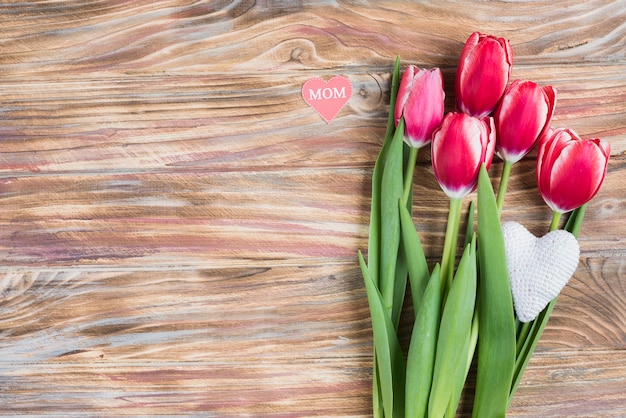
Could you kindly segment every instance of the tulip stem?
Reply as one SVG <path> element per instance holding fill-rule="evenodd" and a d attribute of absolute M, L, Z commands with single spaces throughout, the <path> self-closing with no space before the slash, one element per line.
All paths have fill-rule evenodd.
<path fill-rule="evenodd" d="M 497 203 L 498 212 L 501 214 L 503 207 L 505 197 L 508 184 L 512 169 L 513 163 L 505 160 L 504 163 L 502 172 L 499 186 L 498 191 L 496 205 Z"/>
<path fill-rule="evenodd" d="M 549 231 L 553 231 L 558 229 L 559 223 L 562 215 L 563 214 L 555 211 L 554 210 L 551 223 L 549 229 Z"/>
<path fill-rule="evenodd" d="M 516 358 L 518 358 L 519 357 L 523 347 L 527 340 L 530 329 L 532 322 L 522 322 L 521 325 L 517 339 L 516 352 Z"/>
<path fill-rule="evenodd" d="M 451 198 L 444 244 L 442 264 L 441 273 L 441 277 L 444 282 L 445 286 L 442 286 L 445 295 L 452 284 L 454 269 L 458 231 L 460 220 L 462 204 L 462 198 Z"/>
<path fill-rule="evenodd" d="M 403 202 L 405 204 L 408 202 L 409 196 L 412 188 L 414 169 L 416 162 L 418 152 L 418 148 L 410 147 L 410 151 L 406 168 L 406 171 L 404 179 Z"/>

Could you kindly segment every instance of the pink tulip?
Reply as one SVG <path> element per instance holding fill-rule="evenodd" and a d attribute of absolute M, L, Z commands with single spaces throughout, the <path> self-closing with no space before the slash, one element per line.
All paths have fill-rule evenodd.
<path fill-rule="evenodd" d="M 445 94 L 443 88 L 443 78 L 440 68 L 435 68 L 430 70 L 420 69 L 412 65 L 405 70 L 399 87 L 395 110 L 395 122 L 396 128 L 402 116 L 405 120 L 404 141 L 413 148 L 420 148 L 431 141 L 432 133 L 441 123 L 443 118 Z"/>
<path fill-rule="evenodd" d="M 476 186 L 481 163 L 485 163 L 487 170 L 490 166 L 495 150 L 495 131 L 493 118 L 489 117 L 481 119 L 462 113 L 451 112 L 446 115 L 440 128 L 434 132 L 431 151 L 432 163 L 435 175 L 444 192 L 451 198 L 462 198 L 471 192 Z"/>
<path fill-rule="evenodd" d="M 462 51 L 456 76 L 455 87 L 456 100 L 459 110 L 473 116 L 482 117 L 487 115 L 493 111 L 501 97 L 507 85 L 511 73 L 513 61 L 513 53 L 509 41 L 504 39 L 475 32 L 468 39 Z"/>
<path fill-rule="evenodd" d="M 542 134 L 548 129 L 552 116 L 556 100 L 556 90 L 550 86 L 541 87 L 530 81 L 515 80 L 507 89 L 494 115 L 495 124 L 497 135 L 496 152 L 503 160 L 514 163 L 523 158 L 537 143 Z"/>
<path fill-rule="evenodd" d="M 540 193 L 547 205 L 555 212 L 564 213 L 575 209 L 587 203 L 598 191 L 606 175 L 610 149 L 609 143 L 600 139 L 582 140 L 574 131 L 567 129 L 557 129 L 540 145 L 537 160 L 537 182 Z"/>

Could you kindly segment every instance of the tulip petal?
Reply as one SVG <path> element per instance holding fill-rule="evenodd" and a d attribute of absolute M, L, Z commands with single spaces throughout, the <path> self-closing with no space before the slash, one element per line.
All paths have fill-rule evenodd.
<path fill-rule="evenodd" d="M 420 148 L 430 142 L 433 131 L 440 125 L 443 118 L 444 108 L 444 100 L 445 94 L 443 88 L 443 83 L 440 69 L 437 68 L 429 71 L 421 70 L 415 75 L 412 89 L 404 108 L 404 113 L 406 125 L 406 129 L 405 140 L 408 140 L 409 145 L 416 148 Z"/>
<path fill-rule="evenodd" d="M 484 151 L 483 156 L 480 162 L 484 163 L 488 171 L 492 162 L 495 150 L 496 144 L 496 133 L 494 121 L 493 117 L 488 117 L 483 119 L 484 124 L 484 128 L 486 129 L 485 135 L 480 137 L 484 139 L 483 147 Z"/>
<path fill-rule="evenodd" d="M 394 111 L 394 116 L 395 126 L 397 127 L 401 117 L 403 116 L 404 109 L 410 94 L 411 93 L 414 80 L 414 76 L 416 67 L 410 64 L 405 71 L 402 78 L 398 89 L 396 101 L 396 105 Z"/>
<path fill-rule="evenodd" d="M 601 148 L 594 141 L 584 140 L 577 140 L 570 143 L 553 163 L 550 179 L 551 202 L 559 211 L 567 212 L 581 206 L 593 197 L 598 191 L 604 179 L 606 171 L 607 159 Z"/>
<path fill-rule="evenodd" d="M 537 184 L 540 192 L 544 200 L 550 207 L 554 209 L 551 199 L 550 183 L 552 167 L 554 161 L 560 154 L 562 150 L 574 136 L 578 138 L 575 134 L 565 129 L 557 129 L 552 134 L 541 146 L 538 153 L 536 174 L 537 178 Z"/>
<path fill-rule="evenodd" d="M 495 136 L 493 128 L 493 122 L 491 118 L 487 119 L 489 125 L 483 120 L 461 113 L 449 113 L 445 117 L 441 127 L 433 136 L 432 155 L 433 170 L 441 187 L 450 198 L 461 198 L 467 195 L 475 188 L 481 163 L 490 164 L 492 159 L 495 146 Z"/>
<path fill-rule="evenodd" d="M 434 68 L 429 70 L 420 69 L 412 65 L 406 69 L 401 81 L 396 102 L 394 117 L 396 127 L 399 123 L 400 118 L 404 117 L 405 124 L 404 141 L 411 147 L 419 149 L 430 142 L 434 130 L 440 125 L 443 118 L 445 93 L 443 87 L 443 77 L 440 68 Z"/>
<path fill-rule="evenodd" d="M 584 204 L 596 194 L 604 179 L 610 153 L 609 143 L 600 139 L 582 140 L 574 131 L 567 129 L 557 129 L 552 134 L 540 147 L 537 164 L 537 182 L 539 190 L 545 202 L 555 211 L 561 213 L 570 211 Z"/>
<path fill-rule="evenodd" d="M 526 155 L 535 145 L 539 138 L 550 122 L 555 98 L 554 90 L 550 88 L 543 89 L 533 82 L 516 80 L 506 91 L 498 108 L 495 115 L 498 138 L 498 153 L 504 160 L 515 163 Z"/>
<path fill-rule="evenodd" d="M 487 115 L 494 109 L 501 97 L 509 80 L 512 64 L 512 51 L 508 41 L 490 36 L 473 33 L 466 43 L 461 55 L 455 86 L 457 99 L 457 105 L 461 111 L 476 117 L 482 117 Z"/>

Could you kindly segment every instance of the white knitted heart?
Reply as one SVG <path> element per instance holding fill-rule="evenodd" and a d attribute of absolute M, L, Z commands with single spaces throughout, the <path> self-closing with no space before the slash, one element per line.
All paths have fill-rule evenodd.
<path fill-rule="evenodd" d="M 536 237 L 520 224 L 515 222 L 506 222 L 503 226 L 503 231 L 506 250 L 507 265 L 516 314 L 521 322 L 528 322 L 534 319 L 561 291 L 577 268 L 580 252 L 577 240 L 571 233 L 563 230 L 555 230 L 540 238 Z"/>

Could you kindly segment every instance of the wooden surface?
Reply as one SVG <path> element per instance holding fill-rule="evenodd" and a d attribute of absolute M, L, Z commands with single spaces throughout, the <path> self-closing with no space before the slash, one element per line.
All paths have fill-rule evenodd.
<path fill-rule="evenodd" d="M 454 72 L 463 43 L 475 29 L 510 39 L 515 55 L 513 76 L 555 86 L 559 94 L 553 126 L 573 128 L 584 137 L 603 137 L 611 143 L 612 153 L 606 183 L 589 207 L 580 238 L 581 264 L 560 299 L 509 413 L 516 417 L 626 417 L 626 1 L 618 1 L 439 2 L 290 1 L 76 1 L 0 2 L 0 412 L 8 414 L 98 415 L 313 416 L 370 416 L 372 338 L 366 297 L 356 259 L 356 249 L 366 249 L 372 167 L 384 134 L 392 59 L 400 53 L 403 65 L 438 66 L 444 70 L 448 107 L 452 108 Z M 415 220 L 432 264 L 441 252 L 448 203 L 433 178 L 427 150 L 419 155 L 414 206 Z M 520 221 L 538 235 L 547 229 L 550 213 L 537 194 L 532 157 L 516 165 L 502 218 Z M 308 78 L 347 75 L 354 87 L 353 98 L 330 125 L 302 101 L 299 89 Z M 502 167 L 498 160 L 490 172 L 496 180 Z"/>

